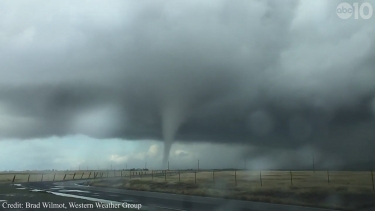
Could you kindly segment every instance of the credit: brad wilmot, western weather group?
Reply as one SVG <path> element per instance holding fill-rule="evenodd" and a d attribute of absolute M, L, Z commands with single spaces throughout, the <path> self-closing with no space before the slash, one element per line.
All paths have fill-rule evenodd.
<path fill-rule="evenodd" d="M 78 203 L 74 202 L 64 203 L 42 202 L 34 203 L 27 202 L 23 203 L 17 202 L 13 203 L 3 202 L 2 204 L 2 208 L 13 209 L 36 209 L 40 208 L 57 209 L 62 209 L 75 208 L 80 209 L 84 208 L 85 209 L 100 208 L 104 209 L 108 208 L 113 209 L 121 208 L 136 209 L 141 209 L 142 205 L 140 204 L 131 204 L 126 202 L 122 203 L 111 203 L 113 202 L 107 203 L 98 202 L 88 203 Z"/>

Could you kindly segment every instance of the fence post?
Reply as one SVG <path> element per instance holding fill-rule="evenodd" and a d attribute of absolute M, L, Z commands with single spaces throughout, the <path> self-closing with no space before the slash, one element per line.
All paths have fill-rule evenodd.
<path fill-rule="evenodd" d="M 291 184 L 291 186 L 293 186 L 292 179 L 292 171 L 290 171 Z"/>
<path fill-rule="evenodd" d="M 178 170 L 179 178 L 179 183 L 180 181 L 180 170 Z"/>
<path fill-rule="evenodd" d="M 372 182 L 373 190 L 375 191 L 374 178 L 373 174 L 373 170 L 371 170 Z"/>
<path fill-rule="evenodd" d="M 66 176 L 66 175 L 65 173 L 63 180 L 65 180 Z"/>
<path fill-rule="evenodd" d="M 237 186 L 237 180 L 236 169 L 234 173 L 235 182 L 235 186 Z"/>
<path fill-rule="evenodd" d="M 80 179 L 82 179 L 84 174 L 84 172 L 83 172 Z"/>
<path fill-rule="evenodd" d="M 330 182 L 330 180 L 329 171 L 327 171 L 327 178 L 329 184 Z"/>
<path fill-rule="evenodd" d="M 30 173 L 28 177 L 28 183 L 30 180 Z"/>
<path fill-rule="evenodd" d="M 14 183 L 16 176 L 15 174 L 12 180 L 12 183 Z"/>
<path fill-rule="evenodd" d="M 214 173 L 214 169 L 213 171 L 213 176 L 212 174 L 213 178 L 213 183 L 215 183 Z"/>
<path fill-rule="evenodd" d="M 76 173 L 74 173 L 73 178 L 74 181 L 75 177 Z"/>
<path fill-rule="evenodd" d="M 165 177 L 165 181 L 166 181 L 167 175 L 167 171 L 165 169 L 164 173 Z"/>
<path fill-rule="evenodd" d="M 55 182 L 55 178 L 56 174 L 54 174 L 53 182 L 54 180 Z"/>
<path fill-rule="evenodd" d="M 195 185 L 196 183 L 196 175 L 197 171 L 195 169 Z"/>
<path fill-rule="evenodd" d="M 42 173 L 41 181 L 43 181 L 43 175 Z"/>
<path fill-rule="evenodd" d="M 261 188 L 262 186 L 262 175 L 260 170 L 260 178 Z"/>

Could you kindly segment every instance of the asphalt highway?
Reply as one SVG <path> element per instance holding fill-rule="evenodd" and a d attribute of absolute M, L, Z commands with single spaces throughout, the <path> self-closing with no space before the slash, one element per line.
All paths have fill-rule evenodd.
<path fill-rule="evenodd" d="M 52 182 L 43 182 L 23 183 L 22 186 L 31 190 L 42 191 L 46 191 L 53 194 L 57 194 L 66 197 L 70 197 L 73 202 L 76 198 L 87 199 L 95 201 L 99 199 L 108 202 L 119 203 L 142 204 L 141 210 L 153 210 L 157 211 L 162 210 L 189 211 L 262 211 L 331 211 L 328 209 L 324 209 L 296 206 L 275 204 L 226 199 L 221 199 L 209 197 L 189 196 L 185 195 L 164 193 L 139 191 L 118 189 L 86 186 L 81 184 L 86 180 L 76 181 Z"/>

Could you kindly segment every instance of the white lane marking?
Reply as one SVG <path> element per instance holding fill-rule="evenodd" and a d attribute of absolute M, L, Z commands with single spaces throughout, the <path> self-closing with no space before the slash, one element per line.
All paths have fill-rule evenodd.
<path fill-rule="evenodd" d="M 108 204 L 112 203 L 113 204 L 122 204 L 122 202 L 120 202 L 108 200 L 96 198 L 91 197 L 81 196 L 71 194 L 61 193 L 48 191 L 46 191 L 55 195 L 68 197 L 75 198 L 83 199 L 91 201 L 100 202 Z"/>
<path fill-rule="evenodd" d="M 60 192 L 72 192 L 85 193 L 90 193 L 90 191 L 75 190 L 74 190 L 57 190 Z"/>
<path fill-rule="evenodd" d="M 76 183 L 73 185 L 85 187 L 90 187 L 87 185 L 81 185 Z"/>
<path fill-rule="evenodd" d="M 45 190 L 34 189 L 30 191 L 34 192 L 43 192 Z"/>
<path fill-rule="evenodd" d="M 6 202 L 8 200 L 0 200 L 0 202 Z"/>
<path fill-rule="evenodd" d="M 12 184 L 15 186 L 21 186 L 21 184 Z"/>
<path fill-rule="evenodd" d="M 15 188 L 21 190 L 27 189 L 25 188 Z"/>
<path fill-rule="evenodd" d="M 122 202 L 135 203 L 135 201 L 133 200 L 129 200 L 123 199 L 125 200 L 121 200 Z M 75 183 L 76 187 L 77 186 L 87 187 L 88 186 L 82 185 Z M 110 194 L 110 196 L 118 197 L 120 195 L 116 194 Z M 101 195 L 98 193 L 93 193 L 93 195 L 97 196 Z"/>

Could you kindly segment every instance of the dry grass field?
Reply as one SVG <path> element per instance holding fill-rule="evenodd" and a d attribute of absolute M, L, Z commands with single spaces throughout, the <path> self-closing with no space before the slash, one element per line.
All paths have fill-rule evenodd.
<path fill-rule="evenodd" d="M 276 203 L 339 209 L 340 210 L 358 210 L 364 208 L 375 206 L 375 194 L 372 175 L 370 171 L 365 172 L 335 171 L 331 172 L 323 171 L 261 171 L 211 171 L 187 172 L 183 171 L 179 172 L 174 171 L 169 173 L 150 176 L 136 177 L 129 178 L 127 177 L 114 180 L 99 180 L 90 182 L 90 185 L 150 191 L 166 192 L 193 195 L 207 196 Z"/>
<path fill-rule="evenodd" d="M 0 172 L 0 183 L 9 183 L 13 182 L 14 175 L 15 177 L 14 183 L 28 182 L 47 181 L 56 181 L 84 179 L 94 179 L 96 174 L 96 178 L 112 177 L 119 177 L 127 175 L 129 176 L 129 171 L 123 171 L 115 170 L 117 171 L 109 170 L 110 171 L 104 170 L 99 170 L 93 171 L 95 170 L 89 171 L 84 170 L 82 171 L 35 171 L 13 172 Z M 139 175 L 141 171 L 135 171 L 131 173 Z"/>
<path fill-rule="evenodd" d="M 333 208 L 343 210 L 358 210 L 363 208 L 375 206 L 375 190 L 372 172 L 368 171 L 290 171 L 200 171 L 167 171 L 166 175 L 163 171 L 135 171 L 57 171 L 35 172 L 14 172 L 0 173 L 0 182 L 7 183 L 12 182 L 15 174 L 15 182 L 54 181 L 70 180 L 75 179 L 96 179 L 89 182 L 90 185 L 140 190 L 166 192 L 193 195 L 208 196 L 276 203 Z"/>

